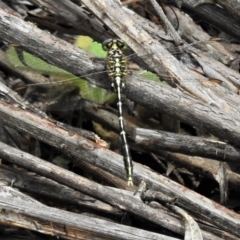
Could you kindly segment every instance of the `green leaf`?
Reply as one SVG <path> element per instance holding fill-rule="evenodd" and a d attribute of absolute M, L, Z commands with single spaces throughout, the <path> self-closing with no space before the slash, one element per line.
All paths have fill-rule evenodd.
<path fill-rule="evenodd" d="M 101 58 L 105 58 L 107 56 L 107 52 L 102 49 L 102 44 L 101 44 L 97 42 L 93 41 L 93 39 L 87 36 L 79 36 L 76 40 L 74 45 L 75 45 L 90 53 L 91 53 L 97 57 Z"/>
<path fill-rule="evenodd" d="M 114 101 L 115 97 L 115 93 L 110 93 L 106 90 L 102 88 L 96 87 L 92 87 L 87 81 L 83 80 L 82 79 L 82 83 L 78 83 L 80 84 L 81 94 L 83 98 L 96 102 L 100 104 L 108 103 Z M 90 37 L 86 36 L 80 36 L 75 40 L 75 45 L 81 48 L 86 51 L 91 53 L 97 57 L 105 58 L 107 56 L 107 52 L 102 49 L 102 45 L 98 42 L 94 42 Z"/>
<path fill-rule="evenodd" d="M 10 48 L 7 52 L 7 54 L 8 62 L 13 66 L 23 70 L 36 72 L 41 74 L 58 75 L 62 76 L 64 75 L 68 76 L 73 75 L 68 72 L 64 70 L 50 64 L 49 64 L 43 60 L 27 52 L 23 51 L 21 53 L 23 57 L 24 61 L 24 63 L 19 59 L 19 56 L 15 48 Z M 26 65 L 24 65 L 25 62 Z"/>
<path fill-rule="evenodd" d="M 10 48 L 7 52 L 7 56 L 10 64 L 20 69 L 28 71 L 36 72 L 41 74 L 45 74 L 53 76 L 58 76 L 58 81 L 62 81 L 69 80 L 69 82 L 78 86 L 80 90 L 81 96 L 85 99 L 93 101 L 100 104 L 113 101 L 116 95 L 112 93 L 110 94 L 107 90 L 100 88 L 91 86 L 87 81 L 80 78 L 78 78 L 74 75 L 64 70 L 47 63 L 47 62 L 30 54 L 26 52 L 21 52 L 23 61 L 20 60 L 19 55 L 15 49 L 16 48 Z M 97 57 L 106 57 L 107 53 L 103 50 L 101 44 L 93 41 L 90 37 L 84 36 L 79 36 L 76 40 L 75 45 L 91 53 Z"/>

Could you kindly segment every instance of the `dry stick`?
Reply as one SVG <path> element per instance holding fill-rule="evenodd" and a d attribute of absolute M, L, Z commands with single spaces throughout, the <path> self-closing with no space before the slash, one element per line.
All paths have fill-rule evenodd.
<path fill-rule="evenodd" d="M 183 4 L 183 6 L 187 9 L 189 9 L 192 13 L 197 15 L 205 21 L 214 26 L 233 36 L 235 36 L 238 40 L 240 36 L 239 19 L 238 21 L 235 17 L 234 18 L 232 13 L 228 14 L 224 9 L 218 6 L 211 4 L 199 4 L 202 1 L 188 0 L 182 0 Z M 233 1 L 224 1 L 220 0 L 217 2 L 225 2 L 224 6 L 229 4 L 229 2 L 230 2 L 234 5 L 235 11 L 239 12 L 239 0 Z M 200 6 L 195 6 L 198 5 L 196 4 L 197 2 Z"/>
<path fill-rule="evenodd" d="M 103 24 L 89 11 L 79 6 L 68 0 L 62 1 L 47 0 L 41 1 L 35 0 L 31 0 L 29 1 L 41 8 L 45 8 L 52 13 L 54 13 L 58 16 L 60 21 L 63 21 L 69 23 L 75 28 L 79 31 L 80 30 L 83 35 L 91 36 L 95 39 L 102 41 L 113 36 L 110 32 L 105 29 Z"/>
<path fill-rule="evenodd" d="M 112 186 L 122 189 L 128 189 L 129 191 L 129 186 L 126 185 L 126 181 L 123 179 L 119 177 L 118 177 L 114 174 L 112 174 L 107 171 L 86 162 L 82 161 L 83 162 L 78 161 L 77 165 L 81 170 L 85 172 L 86 171 L 89 175 L 93 176 L 96 180 L 100 179 L 100 181 L 103 181 L 110 184 Z M 134 189 L 134 186 L 133 188 L 130 189 Z"/>
<path fill-rule="evenodd" d="M 162 151 L 161 153 L 159 152 L 158 154 L 163 157 L 170 162 L 172 162 L 176 167 L 180 166 L 185 168 L 191 171 L 216 181 L 219 173 L 219 162 L 215 161 L 212 161 L 212 159 L 206 159 L 199 157 L 197 157 L 189 156 L 177 153 L 174 153 Z M 228 169 L 226 171 L 227 179 L 229 183 L 229 187 L 234 189 L 234 190 L 238 192 L 240 191 L 239 187 L 240 183 L 240 174 L 234 172 Z"/>
<path fill-rule="evenodd" d="M 41 197 L 53 199 L 58 202 L 64 202 L 68 204 L 73 204 L 80 207 L 85 207 L 89 208 L 106 213 L 112 214 L 116 216 L 122 216 L 123 214 L 118 209 L 111 206 L 87 195 L 83 194 L 68 187 L 46 178 L 37 176 L 35 175 L 31 175 L 27 172 L 13 168 L 7 166 L 2 164 L 0 167 L 0 172 L 1 180 L 8 182 L 9 186 L 11 185 L 12 187 L 17 188 L 24 191 Z"/>
<path fill-rule="evenodd" d="M 119 192 L 88 180 L 73 173 L 47 162 L 28 154 L 13 148 L 1 142 L 0 143 L 0 157 L 5 159 L 12 163 L 20 166 L 42 175 L 73 188 L 78 190 L 84 193 L 97 198 L 114 206 L 116 206 L 123 210 L 130 212 L 135 215 L 142 217 L 146 219 L 162 226 L 170 230 L 179 234 L 184 234 L 184 228 L 182 222 L 175 218 L 170 216 L 163 212 L 157 211 L 149 206 L 145 204 L 137 198 L 132 196 L 121 194 L 121 197 L 119 197 Z M 203 231 L 204 239 L 209 240 L 218 239 L 218 237 L 214 236 L 210 233 Z"/>
<path fill-rule="evenodd" d="M 119 176 L 124 176 L 124 171 L 122 161 L 122 157 L 87 140 L 75 134 L 71 134 L 67 131 L 56 126 L 45 119 L 41 119 L 28 112 L 22 110 L 10 105 L 0 103 L 0 122 L 28 133 L 34 137 L 51 145 L 59 148 L 63 151 L 73 156 L 76 163 L 83 160 L 98 166 Z M 150 187 L 154 190 L 163 192 L 167 195 L 178 198 L 178 205 L 183 208 L 193 213 L 219 227 L 231 233 L 236 236 L 240 236 L 240 218 L 237 214 L 210 200 L 182 186 L 135 163 L 134 170 L 135 181 L 140 182 L 143 178 L 148 182 Z M 143 205 L 140 206 L 134 202 L 134 198 L 127 199 L 121 198 L 112 191 L 105 193 L 104 189 L 101 185 L 97 185 L 83 178 L 75 178 L 75 174 L 70 173 L 63 182 L 58 175 L 53 178 L 55 172 L 54 168 L 43 161 L 41 166 L 44 168 L 40 171 L 35 169 L 40 165 L 38 160 L 34 166 L 32 161 L 33 156 L 20 152 L 17 154 L 11 154 L 13 150 L 9 150 L 5 147 L 0 147 L 2 156 L 10 161 L 14 156 L 18 158 L 13 161 L 17 164 L 24 164 L 25 167 L 44 175 L 57 181 L 79 190 L 85 193 L 98 198 L 111 204 L 120 206 L 123 209 L 161 225 L 169 229 L 175 228 L 179 233 L 183 233 L 183 227 L 178 223 L 174 222 L 174 227 L 165 222 L 165 217 L 161 217 L 157 216 L 155 210 L 150 209 Z M 82 182 L 85 185 L 80 188 L 76 183 Z M 60 176 L 66 176 L 66 172 L 61 172 Z M 57 167 L 57 173 L 64 170 Z M 29 161 L 25 164 L 24 159 L 28 159 Z"/>
<path fill-rule="evenodd" d="M 46 234 L 56 236 L 57 238 L 62 237 L 65 239 L 74 240 L 81 239 L 100 239 L 123 240 L 134 239 L 136 240 L 141 239 L 145 240 L 146 239 L 150 240 L 154 239 L 163 240 L 178 240 L 174 238 L 131 227 L 126 226 L 97 218 L 85 216 L 81 214 L 78 214 L 47 206 L 18 191 L 11 187 L 3 185 L 1 181 L 2 186 L 0 188 L 0 223 L 7 223 L 8 226 L 19 227 L 36 231 Z"/>
<path fill-rule="evenodd" d="M 207 66 L 212 69 L 222 76 L 223 80 L 222 78 L 223 81 L 221 85 L 225 85 L 227 89 L 229 89 L 234 92 L 240 88 L 240 78 L 239 73 L 223 64 L 221 62 L 217 61 L 214 59 L 209 58 L 205 55 L 201 53 L 198 53 L 192 49 L 190 49 L 190 51 L 191 55 L 195 58 L 202 67 L 203 69 Z M 228 81 L 227 81 L 223 79 L 228 79 Z M 205 63 L 204 64 L 204 65 L 201 64 Z"/>
<path fill-rule="evenodd" d="M 5 3 L 2 1 L 0 1 L 0 8 L 4 9 L 6 11 L 10 14 L 13 14 L 19 17 L 20 19 L 21 17 L 21 15 L 17 12 L 15 11 Z"/>
<path fill-rule="evenodd" d="M 138 146 L 143 148 L 148 151 L 161 154 L 161 150 L 166 150 L 185 154 L 190 155 L 203 157 L 210 158 L 222 161 L 233 162 L 238 163 L 240 158 L 240 149 L 232 146 L 224 142 L 215 140 L 207 139 L 200 137 L 195 137 L 182 134 L 170 133 L 165 131 L 145 129 L 141 128 L 135 128 L 133 138 Z"/>
<path fill-rule="evenodd" d="M 193 43 L 190 44 L 192 46 L 198 46 L 201 50 L 202 48 L 207 50 L 206 55 L 212 59 L 214 59 L 220 61 L 226 65 L 230 65 L 235 57 L 234 56 L 231 52 L 222 45 L 221 42 L 215 41 L 211 41 L 215 39 L 214 38 L 212 39 L 210 35 L 206 32 L 186 14 L 178 9 L 173 7 L 169 7 L 164 5 L 164 7 L 165 13 L 168 18 L 170 22 L 175 23 L 176 19 L 177 18 L 179 25 L 179 30 L 181 33 L 181 37 Z M 187 44 L 186 48 L 184 47 L 183 49 L 189 49 Z M 197 43 L 195 45 L 194 42 L 195 42 Z M 190 50 L 193 49 L 192 47 Z"/>
<path fill-rule="evenodd" d="M 183 233 L 183 228 L 180 222 L 168 216 L 159 216 L 155 209 L 152 208 L 139 201 L 132 196 L 121 196 L 120 198 L 118 193 L 112 189 L 108 188 L 77 175 L 71 172 L 66 170 L 28 154 L 13 148 L 5 144 L 0 142 L 0 156 L 10 162 L 18 165 L 49 178 L 66 185 L 70 187 L 78 190 L 84 193 L 97 198 L 116 206 L 120 207 L 120 209 L 129 211 L 134 213 L 149 220 L 153 220 L 157 223 L 163 222 L 160 224 L 165 227 L 169 228 L 173 230 L 167 222 L 160 220 L 161 218 L 170 220 L 170 222 L 174 223 L 175 230 L 179 233 Z M 159 217 L 152 218 L 153 215 Z"/>
<path fill-rule="evenodd" d="M 93 120 L 103 125 L 112 129 L 117 132 L 119 131 L 119 125 L 117 117 L 117 115 L 106 110 L 99 108 L 98 107 L 96 112 L 96 104 L 94 104 L 88 101 L 83 100 L 82 103 L 82 109 L 88 118 Z M 138 127 L 136 125 L 126 119 L 125 118 L 126 126 L 126 132 L 131 135 L 133 134 L 131 133 L 135 127 Z M 129 137 L 132 138 L 131 136 Z"/>
<path fill-rule="evenodd" d="M 216 0 L 216 4 L 219 4 L 224 8 L 232 15 L 236 18 L 238 18 L 239 21 L 240 19 L 240 12 L 239 14 L 240 8 L 240 2 L 239 0 L 231 1 L 218 0 L 217 2 Z"/>
<path fill-rule="evenodd" d="M 165 150 L 191 155 L 215 159 L 217 160 L 238 163 L 240 158 L 240 149 L 232 146 L 224 142 L 220 141 L 216 141 L 199 137 L 190 136 L 182 134 L 171 133 L 164 131 L 147 129 L 139 128 L 135 125 L 126 120 L 126 129 L 130 136 L 130 138 L 134 140 L 138 148 L 150 152 L 159 153 L 163 150 Z M 83 101 L 83 110 L 90 119 L 93 119 L 99 123 L 118 131 L 118 121 L 115 114 L 112 113 L 103 109 L 98 109 L 96 112 L 96 105 L 87 101 Z"/>
<path fill-rule="evenodd" d="M 164 23 L 167 29 L 167 33 L 171 35 L 173 38 L 176 44 L 178 45 L 182 44 L 182 40 L 181 38 L 172 25 L 165 15 L 162 9 L 159 5 L 155 0 L 150 0 L 150 1 L 157 13 L 160 18 Z"/>
<path fill-rule="evenodd" d="M 231 52 L 229 52 L 220 42 L 210 40 L 211 36 L 201 29 L 193 20 L 191 21 L 187 15 L 183 12 L 176 8 L 172 7 L 172 9 L 164 5 L 165 14 L 166 14 L 169 20 L 174 24 L 177 16 L 179 23 L 179 29 L 181 33 L 181 37 L 185 39 L 189 39 L 192 43 L 190 45 L 192 46 L 196 46 L 204 44 L 204 48 L 208 51 L 206 53 L 204 49 L 204 52 L 205 54 L 212 59 L 217 59 L 225 64 L 230 65 L 233 59 L 235 58 Z M 166 35 L 164 30 L 162 26 L 155 24 L 151 21 L 138 15 L 137 13 L 133 12 L 127 8 L 122 9 L 132 16 L 131 18 L 135 23 L 139 25 L 148 33 L 155 39 L 163 43 L 166 47 L 168 49 L 175 54 L 180 53 L 184 50 L 189 49 L 189 43 L 182 47 L 181 48 L 175 46 L 172 42 L 172 37 Z M 227 71 L 231 70 L 229 67 Z M 165 39 L 167 41 L 161 41 Z"/>

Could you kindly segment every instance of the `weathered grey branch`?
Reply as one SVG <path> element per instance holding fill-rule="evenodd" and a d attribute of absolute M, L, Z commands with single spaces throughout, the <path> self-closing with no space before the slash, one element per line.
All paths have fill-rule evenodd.
<path fill-rule="evenodd" d="M 63 1 L 45 0 L 30 0 L 32 3 L 58 16 L 59 20 L 64 23 L 70 24 L 75 28 L 79 30 L 79 35 L 87 35 L 99 40 L 102 41 L 113 36 L 114 35 L 104 29 L 104 24 L 95 17 L 94 16 L 89 9 L 86 9 L 75 4 L 68 0 Z"/>
<path fill-rule="evenodd" d="M 10 147 L 0 142 L 1 151 L 0 156 L 6 159 L 10 162 L 18 165 L 59 182 L 84 193 L 102 200 L 103 201 L 127 211 L 135 215 L 137 215 L 162 226 L 172 231 L 182 234 L 184 233 L 183 223 L 176 218 L 166 214 L 165 212 L 160 209 L 157 211 L 144 203 L 138 198 L 128 194 L 126 195 L 122 193 L 120 198 L 118 191 L 101 185 L 88 180 L 73 173 L 47 162 L 28 154 Z M 45 219 L 59 223 L 63 222 L 53 218 L 51 213 L 49 218 L 49 212 L 56 212 L 49 209 L 47 209 L 48 214 L 43 216 Z M 38 211 L 24 210 L 30 214 L 26 216 L 35 217 L 42 212 L 44 213 L 44 208 L 42 205 L 42 210 Z M 213 239 L 217 240 L 220 238 L 204 231 L 202 233 L 205 239 L 213 240 Z M 9 198 L 3 204 L 9 203 Z M 26 204 L 27 208 L 30 209 L 29 204 Z M 10 201 L 12 206 L 15 201 Z M 5 192 L 4 186 L 2 186 L 3 192 Z M 109 235 L 112 232 L 108 229 Z M 25 204 L 17 203 L 21 206 Z M 9 215 L 11 212 L 11 207 L 9 210 Z M 62 211 L 61 215 L 66 215 Z M 66 216 L 64 219 L 68 219 Z M 69 224 L 71 224 L 70 220 Z"/>
<path fill-rule="evenodd" d="M 5 181 L 8 185 L 21 190 L 28 193 L 33 194 L 38 197 L 42 197 L 46 199 L 50 199 L 60 203 L 60 202 L 65 203 L 69 205 L 75 205 L 82 208 L 90 208 L 99 211 L 103 213 L 107 213 L 112 214 L 116 216 L 122 215 L 118 208 L 117 209 L 111 206 L 96 199 L 86 195 L 74 190 L 73 189 L 46 178 L 30 174 L 21 170 L 13 169 L 15 168 L 4 166 L 6 165 L 1 165 L 0 169 L 1 181 Z"/>
<path fill-rule="evenodd" d="M 228 162 L 229 161 L 233 161 L 239 164 L 240 154 L 240 149 L 235 148 L 229 145 L 224 142 L 216 141 L 199 137 L 194 137 L 181 134 L 169 133 L 170 132 L 152 130 L 146 129 L 136 128 L 134 131 L 134 135 L 133 137 L 138 146 L 143 148 L 147 151 L 158 153 L 161 153 L 162 150 L 166 150 L 196 156 L 206 157 Z"/>
<path fill-rule="evenodd" d="M 67 131 L 58 127 L 45 119 L 42 119 L 28 112 L 20 110 L 20 109 L 6 104 L 0 103 L 0 121 L 5 124 L 31 134 L 33 137 L 59 148 L 74 157 L 74 162 L 85 161 L 91 163 L 122 177 L 124 173 L 122 161 L 122 157 L 87 140 L 75 134 L 71 134 Z M 196 214 L 200 217 L 209 221 L 213 224 L 231 233 L 236 236 L 240 236 L 240 219 L 238 215 L 233 212 L 190 190 L 182 186 L 135 163 L 134 166 L 134 183 L 139 182 L 145 178 L 152 188 L 162 192 L 170 196 L 177 197 L 179 206 L 191 212 L 193 215 Z M 40 172 L 39 165 L 39 158 L 34 166 L 33 163 L 33 156 L 22 152 L 18 154 L 12 154 L 14 151 L 3 145 L 0 152 L 1 157 L 12 161 L 16 164 L 21 164 L 31 170 L 38 173 L 79 190 L 84 193 L 94 196 L 92 190 L 97 190 L 97 198 L 106 201 L 106 195 L 100 195 L 102 187 L 98 185 L 98 189 L 92 188 L 94 183 L 84 179 L 75 179 L 74 173 L 69 173 L 64 181 L 62 179 L 63 174 L 62 169 L 56 168 L 56 166 L 47 168 L 47 163 L 43 161 L 41 166 L 43 168 Z M 116 206 L 116 199 L 123 201 L 118 203 L 126 210 L 137 214 L 138 211 L 142 211 L 141 207 L 134 205 L 134 199 L 128 200 L 117 197 L 117 199 L 113 198 L 114 192 L 109 193 L 109 197 L 107 202 Z M 165 227 L 169 227 L 169 222 L 165 225 L 162 218 L 154 218 L 152 212 L 149 216 L 149 220 L 156 222 Z M 56 173 L 62 172 L 60 179 L 58 174 L 54 177 L 54 172 L 58 169 Z M 139 212 L 139 215 L 146 217 L 146 212 Z M 84 187 L 79 188 L 79 183 L 83 184 Z M 180 225 L 179 231 L 182 232 Z M 28 163 L 25 162 L 28 158 Z M 178 228 L 175 225 L 175 230 Z"/>
<path fill-rule="evenodd" d="M 229 11 L 228 15 L 224 9 L 212 4 L 203 4 L 209 2 L 206 0 L 201 0 L 203 1 L 195 0 L 182 0 L 183 6 L 184 7 L 198 15 L 201 19 L 210 23 L 214 26 L 221 29 L 226 32 L 239 39 L 240 33 L 239 25 L 238 21 L 239 17 L 239 11 L 236 9 L 240 9 L 240 4 L 239 0 L 227 1 L 221 0 L 217 0 L 216 2 Z M 212 3 L 214 2 L 210 0 Z"/>
<path fill-rule="evenodd" d="M 16 190 L 11 187 L 2 185 L 0 188 L 0 222 L 9 222 L 9 225 L 15 226 L 15 222 L 19 226 L 31 230 L 43 232 L 46 234 L 69 239 L 89 239 L 94 237 L 100 239 L 126 239 L 124 240 L 133 239 L 145 239 L 174 240 L 178 239 L 166 236 L 134 228 L 114 223 L 100 219 L 86 216 L 46 206 L 24 194 Z"/>

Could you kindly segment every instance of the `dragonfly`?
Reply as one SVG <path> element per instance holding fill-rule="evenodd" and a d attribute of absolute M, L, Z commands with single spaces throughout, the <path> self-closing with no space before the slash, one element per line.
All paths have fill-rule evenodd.
<path fill-rule="evenodd" d="M 125 86 L 124 82 L 124 78 L 127 74 L 127 62 L 126 57 L 123 52 L 127 47 L 126 43 L 120 39 L 106 39 L 102 44 L 102 48 L 107 54 L 105 61 L 108 75 L 112 80 L 111 87 L 116 94 L 117 99 L 117 103 L 119 126 L 119 130 L 121 138 L 122 146 L 123 160 L 126 174 L 127 186 L 133 186 L 133 167 L 132 160 L 128 143 L 125 129 L 125 125 L 123 115 L 122 91 Z M 12 48 L 8 52 L 9 61 L 16 67 L 23 67 L 23 64 L 27 68 L 28 66 L 31 70 L 31 66 L 29 66 L 29 62 L 34 65 L 38 63 L 38 71 L 41 71 L 41 65 L 43 71 L 46 66 L 48 74 L 52 74 L 56 72 L 60 72 L 62 77 L 70 74 L 51 65 L 42 66 L 46 64 L 45 62 L 32 56 L 25 53 L 19 52 Z M 75 81 L 76 76 L 72 76 L 72 79 L 63 80 L 61 83 L 65 82 Z M 81 87 L 84 88 L 88 87 L 85 81 L 82 81 Z M 49 85 L 47 84 L 29 84 L 28 87 L 32 86 L 43 85 Z M 96 93 L 100 90 L 95 88 L 93 91 Z M 88 90 L 84 89 L 85 95 L 88 94 Z M 33 59 L 37 61 L 37 63 L 32 63 Z M 31 57 L 30 61 L 26 60 Z"/>
<path fill-rule="evenodd" d="M 103 42 L 102 47 L 107 53 L 105 60 L 107 71 L 108 76 L 112 79 L 111 84 L 112 91 L 116 93 L 119 125 L 119 130 L 121 138 L 122 146 L 123 159 L 127 184 L 129 185 L 133 185 L 133 167 L 131 155 L 126 133 L 125 129 L 125 125 L 123 116 L 122 101 L 122 96 L 125 86 L 125 82 L 124 78 L 129 75 L 128 64 L 129 56 L 125 56 L 124 52 L 127 48 L 127 44 L 123 40 L 119 39 L 108 39 Z M 74 82 L 78 81 L 73 74 L 70 78 L 68 73 L 63 70 L 57 68 L 48 64 L 44 67 L 45 62 L 38 59 L 37 63 L 33 63 L 33 60 L 27 61 L 28 57 L 33 57 L 27 53 L 24 53 L 24 55 L 18 54 L 17 58 L 14 58 L 11 53 L 11 50 L 8 52 L 11 64 L 15 66 L 19 66 L 32 68 L 37 68 L 34 66 L 29 66 L 29 61 L 33 65 L 38 65 L 38 72 L 44 72 L 46 68 L 49 75 L 53 74 L 57 72 L 61 73 L 61 79 L 68 78 L 65 80 L 60 80 L 59 84 Z M 83 98 L 89 98 L 88 94 L 90 91 L 92 96 L 99 95 L 99 89 L 95 88 L 88 90 L 89 86 L 86 82 L 81 80 L 80 88 L 82 88 L 81 94 L 84 95 Z M 27 85 L 28 86 L 47 86 L 48 84 L 51 89 L 51 83 L 36 83 Z M 153 74 L 153 78 L 151 75 L 151 80 L 155 80 L 159 77 Z M 18 62 L 14 62 L 12 59 L 17 59 L 18 57 Z M 107 91 L 103 90 L 104 91 L 103 95 L 105 96 Z M 114 96 L 111 94 L 108 98 L 112 98 Z M 100 97 L 98 96 L 98 102 Z M 130 55 L 133 56 L 134 54 Z"/>
<path fill-rule="evenodd" d="M 125 126 L 123 118 L 122 103 L 121 95 L 122 93 L 122 89 L 126 86 L 123 80 L 127 73 L 127 62 L 125 57 L 122 51 L 127 48 L 126 44 L 123 40 L 119 39 L 108 39 L 103 42 L 103 49 L 107 52 L 106 65 L 108 70 L 108 74 L 112 79 L 112 83 L 111 85 L 117 95 L 117 103 L 118 111 L 119 127 L 121 139 L 122 141 L 123 157 L 125 168 L 127 181 L 128 185 L 133 185 L 133 166 L 129 148 L 126 135 Z"/>

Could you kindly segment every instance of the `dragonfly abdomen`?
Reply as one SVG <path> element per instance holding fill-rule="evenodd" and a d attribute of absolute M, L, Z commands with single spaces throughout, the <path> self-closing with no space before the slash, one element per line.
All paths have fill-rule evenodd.
<path fill-rule="evenodd" d="M 132 161 L 127 140 L 126 134 L 124 121 L 123 117 L 122 104 L 121 93 L 121 89 L 120 87 L 116 87 L 115 90 L 117 94 L 117 98 L 118 114 L 119 123 L 120 133 L 122 144 L 124 159 L 123 157 L 125 168 L 128 185 L 133 185 L 133 168 Z"/>
<path fill-rule="evenodd" d="M 122 50 L 126 48 L 126 44 L 122 40 L 118 39 L 109 39 L 103 42 L 103 49 L 107 51 L 108 55 L 106 61 L 106 65 L 108 70 L 108 74 L 112 79 L 112 83 L 111 85 L 117 95 L 117 99 L 118 113 L 120 133 L 122 144 L 123 153 L 124 159 L 123 157 L 126 174 L 128 185 L 133 185 L 133 168 L 132 161 L 127 140 L 125 129 L 124 118 L 123 120 L 122 101 L 121 95 L 122 93 L 122 89 L 125 87 L 124 78 L 127 74 L 127 62 Z"/>

